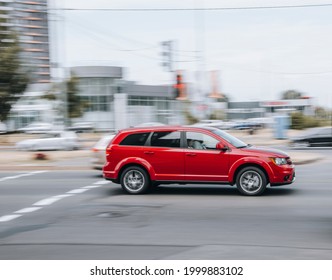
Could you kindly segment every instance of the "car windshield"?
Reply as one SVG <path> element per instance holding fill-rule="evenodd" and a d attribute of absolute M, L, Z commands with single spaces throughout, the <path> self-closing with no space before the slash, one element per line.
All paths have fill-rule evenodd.
<path fill-rule="evenodd" d="M 220 136 L 228 142 L 237 148 L 241 148 L 248 147 L 249 145 L 237 138 L 231 135 L 224 131 L 219 129 L 216 129 L 212 131 L 214 132 L 214 133 Z"/>

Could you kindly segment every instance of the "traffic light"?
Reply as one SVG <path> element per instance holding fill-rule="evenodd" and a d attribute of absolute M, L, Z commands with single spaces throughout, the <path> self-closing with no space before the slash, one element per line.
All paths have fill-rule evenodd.
<path fill-rule="evenodd" d="M 212 88 L 211 92 L 209 96 L 210 98 L 219 99 L 223 98 L 223 96 L 220 92 L 219 90 L 219 86 L 218 75 L 219 75 L 218 71 L 212 71 L 211 74 L 211 80 Z"/>
<path fill-rule="evenodd" d="M 164 41 L 160 44 L 162 45 L 162 54 L 161 52 L 162 58 L 162 65 L 164 69 L 165 70 L 171 72 L 173 71 L 173 42 L 171 41 Z"/>
<path fill-rule="evenodd" d="M 176 76 L 176 84 L 172 87 L 174 87 L 175 97 L 175 99 L 180 100 L 186 100 L 185 85 L 183 81 L 183 77 L 181 73 L 177 73 Z"/>

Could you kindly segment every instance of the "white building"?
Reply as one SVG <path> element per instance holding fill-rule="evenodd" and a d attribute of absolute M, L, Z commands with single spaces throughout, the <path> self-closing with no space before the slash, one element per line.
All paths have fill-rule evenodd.
<path fill-rule="evenodd" d="M 183 103 L 174 99 L 171 85 L 152 86 L 150 85 L 140 85 L 123 80 L 123 69 L 119 67 L 103 66 L 82 66 L 70 68 L 70 72 L 78 79 L 78 88 L 80 97 L 88 104 L 82 117 L 72 120 L 72 122 L 91 122 L 97 130 L 112 130 L 136 125 L 143 122 L 161 122 L 167 124 L 174 124 L 185 123 L 183 112 Z M 59 91 L 57 92 L 54 85 L 48 84 L 35 84 L 29 86 L 26 91 L 20 99 L 12 108 L 9 122 L 12 130 L 22 127 L 31 122 L 47 122 L 57 124 L 64 121 L 65 95 Z M 51 91 L 56 96 L 56 100 L 45 99 L 43 96 Z"/>

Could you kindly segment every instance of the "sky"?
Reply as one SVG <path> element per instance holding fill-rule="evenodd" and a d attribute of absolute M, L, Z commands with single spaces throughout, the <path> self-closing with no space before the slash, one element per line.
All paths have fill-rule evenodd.
<path fill-rule="evenodd" d="M 100 65 L 119 66 L 124 67 L 124 78 L 141 84 L 154 85 L 174 83 L 175 74 L 164 70 L 161 65 L 162 59 L 162 41 L 174 41 L 175 70 L 181 70 L 185 81 L 194 85 L 190 97 L 198 99 L 211 89 L 211 72 L 216 71 L 219 91 L 227 95 L 231 101 L 255 101 L 279 99 L 284 91 L 293 89 L 301 92 L 306 96 L 313 97 L 313 105 L 332 107 L 332 4 L 332 0 L 219 0 L 166 0 L 155 1 L 151 0 L 51 0 L 52 8 L 61 9 L 53 11 L 53 39 L 56 43 L 57 50 L 53 52 L 53 59 L 59 61 L 62 66 Z M 298 6 L 309 5 L 309 7 L 279 8 L 258 8 L 256 7 Z M 313 4 L 331 4 L 322 6 L 310 6 Z"/>

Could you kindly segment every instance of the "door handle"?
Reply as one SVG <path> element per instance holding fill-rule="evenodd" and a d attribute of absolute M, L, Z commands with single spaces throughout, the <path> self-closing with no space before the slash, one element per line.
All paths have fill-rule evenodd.
<path fill-rule="evenodd" d="M 186 153 L 186 156 L 196 156 L 198 154 L 194 153 Z"/>
<path fill-rule="evenodd" d="M 155 153 L 152 151 L 144 151 L 144 154 L 148 154 L 151 155 Z"/>

